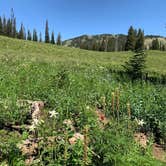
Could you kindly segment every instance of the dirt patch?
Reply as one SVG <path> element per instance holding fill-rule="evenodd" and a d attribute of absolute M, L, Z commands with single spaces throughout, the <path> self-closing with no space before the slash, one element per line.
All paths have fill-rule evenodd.
<path fill-rule="evenodd" d="M 152 155 L 158 160 L 163 161 L 161 162 L 166 162 L 166 150 L 165 152 L 162 146 L 163 145 L 160 145 L 156 143 L 155 142 L 152 146 Z M 142 147 L 146 148 L 148 141 L 148 137 L 143 133 L 135 133 L 134 136 L 135 141 L 139 143 Z"/>
<path fill-rule="evenodd" d="M 154 142 L 153 147 L 152 153 L 155 158 L 161 161 L 166 162 L 166 152 L 164 151 L 162 146 L 155 143 Z"/>

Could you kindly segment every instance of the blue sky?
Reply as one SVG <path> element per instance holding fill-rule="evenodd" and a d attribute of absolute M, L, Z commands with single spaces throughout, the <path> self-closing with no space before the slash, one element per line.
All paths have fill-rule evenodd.
<path fill-rule="evenodd" d="M 145 30 L 145 34 L 154 34 L 159 35 L 166 36 L 166 0 L 0 0 L 0 15 L 10 16 L 10 9 L 14 7 L 14 11 L 19 27 L 21 22 L 23 22 L 26 29 L 28 28 L 31 29 L 35 28 L 44 35 L 45 24 L 45 20 L 48 19 L 50 32 L 54 30 L 56 36 L 61 31 L 62 39 L 66 39 L 70 38 L 84 34 L 94 34 L 109 33 L 113 34 L 122 33 L 126 34 L 130 25 L 132 25 L 136 28 L 141 28 Z"/>

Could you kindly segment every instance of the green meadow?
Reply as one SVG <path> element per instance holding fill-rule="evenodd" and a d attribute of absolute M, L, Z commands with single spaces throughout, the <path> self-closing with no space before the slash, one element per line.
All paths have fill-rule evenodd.
<path fill-rule="evenodd" d="M 80 166 L 84 165 L 101 166 L 120 166 L 124 165 L 129 166 L 143 166 L 141 165 L 154 166 L 165 165 L 165 160 L 163 156 L 157 158 L 152 154 L 154 142 L 163 146 L 163 154 L 166 147 L 166 85 L 150 81 L 137 81 L 133 82 L 128 79 L 120 76 L 117 72 L 123 70 L 122 65 L 132 56 L 133 52 L 104 52 L 90 51 L 48 44 L 19 40 L 0 36 L 0 161 L 1 165 L 20 166 L 28 162 L 31 165 Z M 158 77 L 166 75 L 166 51 L 146 51 L 147 56 L 146 71 L 150 75 Z M 46 104 L 42 110 L 41 123 L 37 123 L 32 133 L 26 126 L 31 125 L 32 121 L 30 114 L 30 105 L 26 103 L 21 104 L 17 101 L 38 101 L 42 101 Z M 31 155 L 23 153 L 19 146 L 24 141 L 31 138 L 41 140 L 37 142 L 36 153 Z M 134 140 L 134 133 L 145 132 L 148 136 L 146 147 L 142 146 L 139 142 Z M 76 132 L 84 136 L 83 140 L 79 139 L 73 144 L 69 141 Z M 71 125 L 64 123 L 65 119 L 71 121 Z M 19 130 L 11 127 L 14 125 L 19 127 Z M 48 144 L 50 137 L 55 139 Z M 48 115 L 51 111 L 56 114 Z M 96 112 L 102 113 L 101 117 Z"/>

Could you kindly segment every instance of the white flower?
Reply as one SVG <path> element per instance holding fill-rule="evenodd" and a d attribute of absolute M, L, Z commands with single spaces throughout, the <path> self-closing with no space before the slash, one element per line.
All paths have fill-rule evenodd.
<path fill-rule="evenodd" d="M 142 120 L 144 119 L 142 119 L 138 121 L 138 125 L 142 126 L 146 123 Z"/>
<path fill-rule="evenodd" d="M 53 111 L 49 111 L 50 116 L 52 119 L 52 117 L 56 118 L 58 114 L 54 109 Z"/>
<path fill-rule="evenodd" d="M 139 126 L 143 126 L 145 123 L 143 119 L 140 120 L 136 118 L 137 119 L 135 119 L 137 123 Z"/>

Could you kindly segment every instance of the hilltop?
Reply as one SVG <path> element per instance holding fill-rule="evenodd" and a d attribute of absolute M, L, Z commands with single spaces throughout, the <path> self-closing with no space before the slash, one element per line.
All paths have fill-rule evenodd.
<path fill-rule="evenodd" d="M 79 48 L 83 48 L 89 50 L 96 50 L 95 46 L 96 42 L 97 44 L 102 43 L 103 40 L 108 41 L 106 47 L 107 47 L 106 51 L 123 51 L 125 48 L 125 46 L 127 35 L 123 34 L 114 34 L 116 35 L 110 34 L 102 34 L 98 35 L 84 35 L 69 39 L 64 41 L 63 44 L 65 46 L 67 46 Z M 152 44 L 153 40 L 158 39 L 160 45 L 166 45 L 166 38 L 162 36 L 154 35 L 146 35 L 144 45 L 145 45 L 145 49 L 148 50 L 152 47 Z"/>

